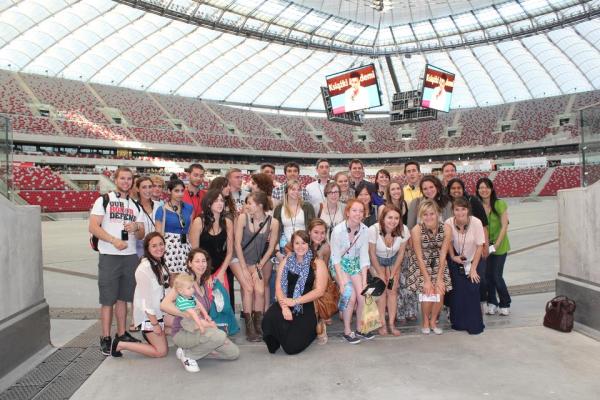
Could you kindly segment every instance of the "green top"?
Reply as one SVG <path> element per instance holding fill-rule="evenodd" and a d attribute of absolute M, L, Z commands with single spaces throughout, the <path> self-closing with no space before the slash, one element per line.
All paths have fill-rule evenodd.
<path fill-rule="evenodd" d="M 495 208 L 498 214 L 491 212 L 488 214 L 489 230 L 489 234 L 490 244 L 494 244 L 499 235 L 502 228 L 501 220 L 501 216 L 505 213 L 508 207 L 507 203 L 504 200 L 498 199 L 495 204 Z M 494 254 L 498 255 L 502 255 L 507 253 L 510 249 L 510 245 L 507 232 L 502 241 L 498 247 L 497 246 Z"/>
<path fill-rule="evenodd" d="M 177 295 L 175 302 L 175 304 L 179 311 L 183 312 L 184 311 L 195 308 L 196 306 L 196 301 L 194 297 L 192 296 L 191 298 L 187 298 L 181 295 Z"/>

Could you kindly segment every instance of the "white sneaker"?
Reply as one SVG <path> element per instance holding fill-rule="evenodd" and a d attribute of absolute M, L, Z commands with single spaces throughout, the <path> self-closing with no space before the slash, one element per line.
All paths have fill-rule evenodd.
<path fill-rule="evenodd" d="M 433 332 L 437 335 L 441 335 L 443 333 L 443 329 L 438 327 L 434 327 L 436 328 L 433 328 Z"/>
<path fill-rule="evenodd" d="M 185 358 L 184 354 L 183 349 L 178 347 L 176 351 L 176 355 L 177 359 L 182 360 Z"/>
<path fill-rule="evenodd" d="M 486 315 L 495 315 L 496 313 L 497 308 L 496 306 L 492 304 L 488 304 L 487 309 Z"/>
<path fill-rule="evenodd" d="M 183 357 L 182 362 L 186 371 L 189 372 L 195 373 L 200 371 L 200 369 L 196 361 L 190 358 Z"/>
<path fill-rule="evenodd" d="M 499 314 L 503 316 L 508 316 L 510 312 L 509 313 L 509 308 L 499 308 Z"/>

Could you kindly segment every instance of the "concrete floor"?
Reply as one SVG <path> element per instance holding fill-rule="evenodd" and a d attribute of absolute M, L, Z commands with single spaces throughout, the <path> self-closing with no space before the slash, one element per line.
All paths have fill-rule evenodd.
<path fill-rule="evenodd" d="M 201 373 L 187 374 L 172 352 L 164 359 L 154 360 L 127 353 L 122 359 L 107 359 L 74 395 L 72 399 L 95 399 L 166 398 L 176 389 L 181 396 L 197 395 L 223 399 L 239 397 L 244 399 L 299 398 L 339 398 L 348 399 L 376 397 L 384 399 L 406 395 L 416 399 L 426 398 L 465 399 L 475 398 L 514 399 L 596 399 L 600 389 L 597 373 L 600 368 L 600 343 L 577 333 L 563 334 L 541 327 L 545 302 L 553 297 L 552 293 L 514 297 L 511 317 L 506 318 L 495 316 L 486 318 L 486 331 L 477 337 L 450 331 L 439 337 L 419 335 L 417 327 L 405 329 L 401 338 L 377 338 L 372 342 L 350 347 L 334 334 L 326 346 L 313 345 L 299 356 L 270 355 L 263 344 L 249 344 L 241 336 L 234 339 L 241 346 L 241 358 L 235 362 L 200 361 Z M 62 307 L 97 308 L 97 254 L 88 247 L 87 221 L 43 222 L 45 294 L 51 308 Z M 505 269 L 505 277 L 509 286 L 555 279 L 558 270 L 557 213 L 556 199 L 532 203 L 509 202 L 510 224 L 509 235 L 514 253 L 509 255 Z M 51 337 L 54 345 L 59 346 L 86 329 L 93 321 L 53 320 Z M 331 331 L 338 331 L 337 323 Z"/>

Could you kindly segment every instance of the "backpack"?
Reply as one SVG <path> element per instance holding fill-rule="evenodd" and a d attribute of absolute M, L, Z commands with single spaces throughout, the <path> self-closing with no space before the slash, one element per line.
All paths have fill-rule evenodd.
<path fill-rule="evenodd" d="M 99 238 L 94 235 L 90 234 L 90 245 L 92 249 L 93 250 L 97 252 L 100 250 L 98 248 Z M 104 193 L 106 194 L 101 195 L 102 199 L 103 208 L 106 213 L 106 211 L 109 201 L 109 193 Z M 134 200 L 133 202 L 138 210 L 138 213 L 140 210 L 140 206 L 138 202 Z"/>

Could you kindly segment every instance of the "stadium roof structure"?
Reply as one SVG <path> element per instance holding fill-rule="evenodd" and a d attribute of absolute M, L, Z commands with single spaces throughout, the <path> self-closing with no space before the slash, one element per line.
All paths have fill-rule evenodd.
<path fill-rule="evenodd" d="M 373 110 L 385 112 L 394 89 L 384 57 L 389 56 L 402 91 L 419 87 L 426 62 L 457 73 L 452 108 L 467 108 L 600 89 L 600 0 L 320 0 L 203 0 L 0 0 L 0 68 L 204 99 L 254 107 L 306 111 L 323 111 L 319 87 L 324 85 L 326 75 L 369 63 L 376 63 L 385 105 Z"/>

